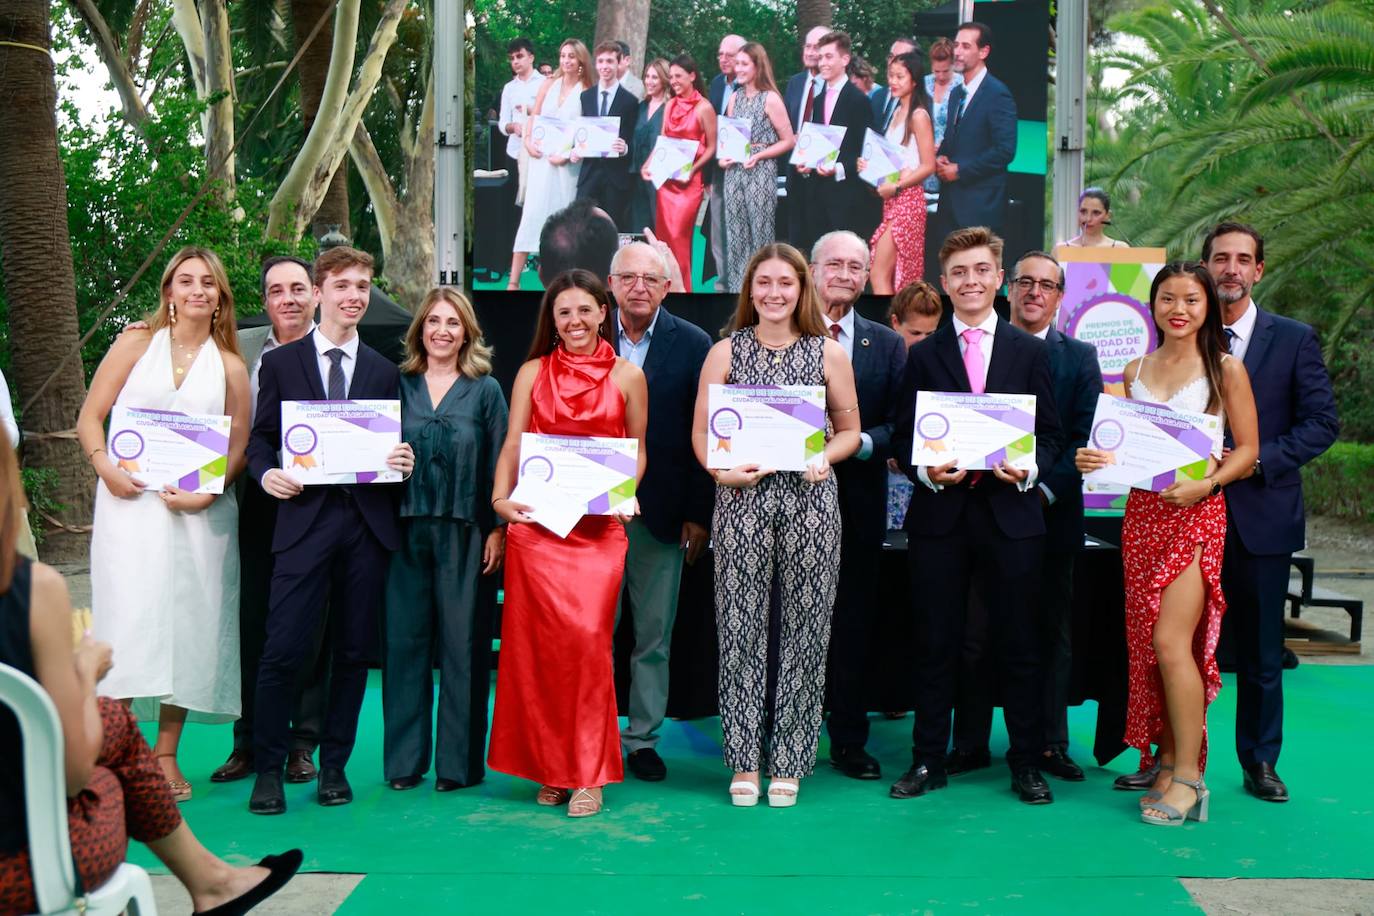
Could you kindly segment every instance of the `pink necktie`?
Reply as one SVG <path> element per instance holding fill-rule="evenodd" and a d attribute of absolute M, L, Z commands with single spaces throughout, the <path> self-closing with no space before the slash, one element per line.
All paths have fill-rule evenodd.
<path fill-rule="evenodd" d="M 840 90 L 831 87 L 827 87 L 826 92 L 824 119 L 827 125 L 830 125 L 833 113 L 833 109 Z"/>
<path fill-rule="evenodd" d="M 983 394 L 985 389 L 986 373 L 985 359 L 981 346 L 981 340 L 985 334 L 984 330 L 977 328 L 968 328 L 961 333 L 966 345 L 963 355 L 963 362 L 969 382 L 971 392 L 975 394 Z"/>

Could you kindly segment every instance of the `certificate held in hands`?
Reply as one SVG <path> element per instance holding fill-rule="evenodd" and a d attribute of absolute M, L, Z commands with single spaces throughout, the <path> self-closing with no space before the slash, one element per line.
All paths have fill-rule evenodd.
<path fill-rule="evenodd" d="M 660 134 L 651 153 L 648 161 L 650 178 L 656 190 L 669 180 L 687 181 L 698 149 L 698 141 L 670 137 Z"/>
<path fill-rule="evenodd" d="M 1027 394 L 940 392 L 922 390 L 917 392 L 911 463 L 913 467 L 937 467 L 954 461 L 957 468 L 963 470 L 989 470 L 1003 463 L 1014 469 L 1029 469 L 1035 465 L 1035 436 L 1036 396 Z"/>
<path fill-rule="evenodd" d="M 859 178 L 876 188 L 885 183 L 898 183 L 901 170 L 911 166 L 911 157 L 909 149 L 888 140 L 870 128 L 866 131 L 862 154 L 867 167 L 859 172 Z"/>
<path fill-rule="evenodd" d="M 292 477 L 305 485 L 386 483 L 401 481 L 402 475 L 387 466 L 386 458 L 400 442 L 401 426 L 400 400 L 338 400 L 282 401 L 281 406 L 282 449 L 281 466 Z"/>
<path fill-rule="evenodd" d="M 620 117 L 598 117 L 584 116 L 573 120 L 573 133 L 572 152 L 583 158 L 619 158 L 622 154 L 615 152 L 613 148 L 614 141 L 619 138 Z"/>
<path fill-rule="evenodd" d="M 799 133 L 789 161 L 792 165 L 815 169 L 821 167 L 834 168 L 838 160 L 840 146 L 843 142 L 847 128 L 839 125 L 832 126 L 811 122 L 806 122 Z"/>
<path fill-rule="evenodd" d="M 111 460 L 150 490 L 157 491 L 170 486 L 197 493 L 222 494 L 226 477 L 231 417 L 218 415 L 197 415 L 165 410 L 134 408 L 116 405 L 112 410 L 106 450 Z"/>
<path fill-rule="evenodd" d="M 716 155 L 718 160 L 731 160 L 741 163 L 745 161 L 751 153 L 750 143 L 752 132 L 751 120 L 744 118 L 735 118 L 722 116 L 717 119 L 718 126 Z"/>
<path fill-rule="evenodd" d="M 708 468 L 727 469 L 748 463 L 783 471 L 803 471 L 823 453 L 826 437 L 826 391 L 824 386 L 757 386 L 711 384 L 708 395 Z"/>
<path fill-rule="evenodd" d="M 543 115 L 534 116 L 530 129 L 530 137 L 543 156 L 568 155 L 571 151 L 573 143 L 573 128 L 570 122 L 559 118 Z"/>
<path fill-rule="evenodd" d="M 1212 414 L 1177 411 L 1163 405 L 1112 396 L 1104 393 L 1099 396 L 1088 447 L 1105 451 L 1109 456 L 1109 466 L 1084 475 L 1086 485 L 1122 485 L 1158 492 L 1184 480 L 1199 480 L 1206 476 L 1209 458 L 1221 443 L 1222 425 L 1220 418 Z"/>
<path fill-rule="evenodd" d="M 638 467 L 638 440 L 633 438 L 577 437 L 522 433 L 518 484 L 510 500 L 530 506 L 533 519 L 564 538 L 583 515 L 610 515 L 634 512 Z"/>

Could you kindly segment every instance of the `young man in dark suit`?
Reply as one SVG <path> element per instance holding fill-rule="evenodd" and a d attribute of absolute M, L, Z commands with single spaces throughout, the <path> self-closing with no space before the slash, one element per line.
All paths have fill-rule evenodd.
<path fill-rule="evenodd" d="M 954 46 L 954 69 L 962 75 L 963 83 L 950 91 L 948 125 L 936 158 L 936 176 L 941 180 L 940 197 L 933 231 L 938 237 L 967 226 L 985 226 L 997 233 L 1003 230 L 1006 207 L 1006 173 L 1017 147 L 1017 111 L 1014 99 L 1005 84 L 989 73 L 985 64 L 991 51 L 991 29 L 983 23 L 969 22 L 960 26 Z"/>
<path fill-rule="evenodd" d="M 712 343 L 704 331 L 660 306 L 672 282 L 672 258 L 646 243 L 634 243 L 618 250 L 612 262 L 608 285 L 618 305 L 606 325 L 617 354 L 643 369 L 649 390 L 649 424 L 646 432 L 647 470 L 637 490 L 640 514 L 625 527 L 629 542 L 619 611 L 628 608 L 633 620 L 635 641 L 632 653 L 627 727 L 620 734 L 630 773 L 644 781 L 664 780 L 667 768 L 656 749 L 668 699 L 670 642 L 676 614 L 683 562 L 693 564 L 707 546 L 715 487 L 693 455 L 691 432 L 699 372 Z"/>
<path fill-rule="evenodd" d="M 970 591 L 975 577 L 979 580 L 992 634 L 991 656 L 1002 674 L 1013 790 L 1028 804 L 1050 803 L 1053 796 L 1038 767 L 1044 743 L 1037 601 L 1046 527 L 1037 484 L 1040 472 L 1054 467 L 1063 444 L 1046 344 L 999 319 L 992 305 L 1003 280 L 1001 239 L 982 226 L 952 233 L 940 250 L 942 282 L 953 303 L 953 320 L 909 350 L 893 441 L 897 463 L 916 483 L 905 525 L 908 535 L 912 603 L 917 625 L 916 705 L 912 766 L 890 789 L 894 798 L 912 798 L 946 786 L 945 758 Z M 911 465 L 917 391 L 1033 394 L 1036 398 L 1034 470 L 1014 469 L 1004 462 L 987 472 L 958 469 L 953 461 L 933 467 Z"/>
<path fill-rule="evenodd" d="M 819 238 L 812 253 L 810 268 L 825 310 L 825 325 L 850 358 L 853 367 L 861 425 L 861 447 L 855 455 L 835 466 L 842 526 L 840 571 L 832 620 L 827 688 L 831 713 L 827 721 L 832 765 L 852 779 L 880 779 L 880 762 L 865 750 L 869 730 L 863 689 L 876 613 L 872 590 L 879 577 L 879 561 L 887 527 L 887 464 L 900 382 L 906 356 L 905 342 L 896 331 L 858 315 L 853 306 L 866 285 L 869 254 L 865 241 L 850 231 L 840 230 Z"/>
<path fill-rule="evenodd" d="M 803 38 L 803 70 L 789 78 L 783 91 L 784 102 L 794 134 L 799 133 L 802 123 L 810 120 L 817 93 L 822 87 L 818 70 L 819 62 L 819 40 L 830 32 L 825 26 L 817 26 L 809 30 Z M 805 207 L 800 201 L 806 181 L 785 158 L 780 167 L 785 170 L 786 196 L 780 197 L 776 223 L 779 236 L 804 251 L 808 250 L 802 244 L 803 229 L 801 222 L 805 217 Z"/>
<path fill-rule="evenodd" d="M 1283 614 L 1292 553 L 1305 547 L 1305 521 L 1300 468 L 1330 448 L 1340 431 L 1333 389 L 1312 327 L 1258 308 L 1251 292 L 1264 273 L 1264 239 L 1251 226 L 1227 221 L 1216 226 L 1203 242 L 1202 259 L 1217 284 L 1231 354 L 1241 359 L 1250 377 L 1259 419 L 1260 451 L 1253 474 L 1226 487 L 1228 529 L 1222 569 L 1222 586 L 1227 602 L 1223 639 L 1230 638 L 1234 651 L 1237 675 L 1236 746 L 1247 792 L 1264 801 L 1287 802 L 1290 792 L 1275 770 L 1281 749 L 1283 720 L 1282 669 L 1284 646 Z"/>
<path fill-rule="evenodd" d="M 620 121 L 619 135 L 613 146 L 617 157 L 583 159 L 577 185 L 577 199 L 591 199 L 607 213 L 618 228 L 624 227 L 628 217 L 628 207 L 631 190 L 631 176 L 628 153 L 638 111 L 638 99 L 619 83 L 620 48 L 617 41 L 605 41 L 596 46 L 595 65 L 598 76 L 598 83 L 580 94 L 582 114 L 587 117 L 618 117 Z"/>
<path fill-rule="evenodd" d="M 1074 464 L 1075 451 L 1086 444 L 1103 384 L 1095 347 L 1062 334 L 1053 326 L 1064 291 L 1064 268 L 1047 252 L 1033 251 L 1024 254 L 1015 266 L 1009 286 L 1012 325 L 1046 342 L 1053 379 L 1055 399 L 1066 443 L 1053 467 L 1043 469 L 1037 485 L 1047 528 L 1042 576 L 1040 619 L 1044 638 L 1041 643 L 1044 680 L 1044 749 L 1038 764 L 1042 772 L 1069 781 L 1083 781 L 1084 773 L 1068 754 L 1067 704 L 1072 664 L 1072 616 L 1074 564 L 1084 539 L 1082 479 Z M 990 634 L 984 631 L 966 639 L 954 725 L 954 750 L 945 764 L 949 776 L 990 765 L 988 746 L 993 714 L 993 681 L 984 662 Z"/>
<path fill-rule="evenodd" d="M 291 400 L 397 399 L 399 380 L 397 367 L 359 340 L 356 328 L 368 306 L 373 262 L 368 254 L 342 245 L 320 254 L 314 265 L 315 296 L 320 302 L 320 325 L 304 338 L 263 355 L 259 376 L 259 396 L 248 452 L 249 471 L 268 495 L 280 500 L 272 542 L 274 558 L 265 647 L 260 661 L 255 702 L 254 764 L 257 778 L 248 807 L 253 814 L 281 814 L 286 808 L 282 782 L 297 672 L 306 659 L 326 605 L 330 616 L 326 649 L 332 653 L 332 673 L 319 762 L 318 802 L 325 806 L 347 804 L 353 797 L 344 770 L 353 747 L 366 681 L 368 656 L 376 638 L 390 552 L 399 546 L 396 487 L 372 484 L 311 486 L 307 488 L 281 467 L 281 404 Z M 406 475 L 413 469 L 413 451 L 403 442 L 388 455 L 387 466 Z"/>
<path fill-rule="evenodd" d="M 803 251 L 810 251 L 816 239 L 830 231 L 846 229 L 866 238 L 877 225 L 881 208 L 879 199 L 857 176 L 857 159 L 861 153 L 866 130 L 872 126 L 872 110 L 868 97 L 849 81 L 846 70 L 851 58 L 851 39 L 845 32 L 832 31 L 821 37 L 818 43 L 818 73 L 821 83 L 811 108 L 811 122 L 846 127 L 837 164 L 813 169 L 798 166 L 796 170 L 800 178 L 800 197 L 790 205 L 800 204 L 800 211 L 789 214 L 795 231 L 794 244 Z"/>

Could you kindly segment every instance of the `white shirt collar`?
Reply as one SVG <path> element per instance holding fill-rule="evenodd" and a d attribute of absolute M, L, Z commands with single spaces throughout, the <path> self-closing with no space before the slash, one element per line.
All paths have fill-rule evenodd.
<path fill-rule="evenodd" d="M 842 75 L 833 83 L 825 83 L 826 89 L 834 89 L 837 93 L 842 90 L 843 86 L 848 80 L 848 75 Z"/>
<path fill-rule="evenodd" d="M 1043 341 L 1047 340 L 1048 334 L 1051 326 L 1047 324 L 1044 328 L 1032 335 Z"/>
<path fill-rule="evenodd" d="M 338 348 L 343 350 L 346 358 L 352 360 L 356 360 L 360 338 L 356 331 L 346 343 L 339 345 L 333 343 L 315 328 L 312 337 L 318 354 L 323 358 L 330 349 Z"/>
<path fill-rule="evenodd" d="M 609 97 L 613 97 L 620 86 L 620 80 L 617 78 L 609 87 L 603 86 L 598 79 L 596 90 L 599 98 L 600 93 L 605 92 L 609 94 Z"/>
<path fill-rule="evenodd" d="M 1235 323 L 1226 326 L 1241 340 L 1248 342 L 1252 336 L 1257 319 L 1257 306 L 1252 297 L 1246 310 Z"/>
<path fill-rule="evenodd" d="M 266 340 L 264 344 L 264 350 L 272 349 L 282 345 L 275 334 L 275 327 L 269 324 L 269 332 Z M 317 328 L 316 323 L 312 320 L 309 327 L 305 333 L 308 335 L 314 333 Z"/>
<path fill-rule="evenodd" d="M 616 324 L 620 342 L 632 346 L 637 346 L 635 342 L 631 341 L 624 325 L 622 310 L 617 309 L 617 317 Z M 641 337 L 639 342 L 641 345 L 652 338 L 657 322 L 662 310 L 661 306 L 654 310 L 653 316 L 649 325 Z"/>
<path fill-rule="evenodd" d="M 976 327 L 984 331 L 986 337 L 990 337 L 994 336 L 998 321 L 998 316 L 995 310 L 992 310 L 987 318 L 981 323 L 975 326 L 967 324 L 956 314 L 952 316 L 956 336 L 961 337 L 964 331 L 972 327 Z"/>
<path fill-rule="evenodd" d="M 838 323 L 841 328 L 841 334 L 851 340 L 854 338 L 855 312 L 852 305 L 837 322 L 827 318 L 828 323 Z"/>
<path fill-rule="evenodd" d="M 971 98 L 976 92 L 981 85 L 988 72 L 988 68 L 984 65 L 980 70 L 977 76 L 970 81 L 966 79 L 964 82 L 965 94 L 967 98 Z"/>

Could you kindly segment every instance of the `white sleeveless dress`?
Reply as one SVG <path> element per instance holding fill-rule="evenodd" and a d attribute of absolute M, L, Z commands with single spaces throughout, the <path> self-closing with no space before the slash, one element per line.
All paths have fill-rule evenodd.
<path fill-rule="evenodd" d="M 237 718 L 240 712 L 238 510 L 232 486 L 200 513 L 170 511 L 152 488 L 132 499 L 119 499 L 100 481 L 97 490 L 91 553 L 93 635 L 113 645 L 113 669 L 100 685 L 101 695 L 135 700 L 134 712 L 141 718 L 156 718 L 159 702 L 188 709 L 190 721 L 219 722 Z M 116 400 L 116 405 L 218 415 L 225 413 L 226 381 L 223 360 L 212 340 L 205 343 L 178 390 L 174 385 L 169 330 L 156 331 L 145 354 L 137 361 Z"/>
<path fill-rule="evenodd" d="M 542 229 L 549 216 L 570 204 L 575 199 L 581 163 L 570 163 L 560 166 L 549 164 L 547 154 L 537 158 L 529 158 L 525 196 L 521 217 L 513 247 L 514 252 L 537 253 Z M 560 79 L 548 89 L 539 113 L 568 120 L 581 116 L 581 88 L 571 90 L 562 105 L 558 105 L 558 93 L 561 87 Z"/>

